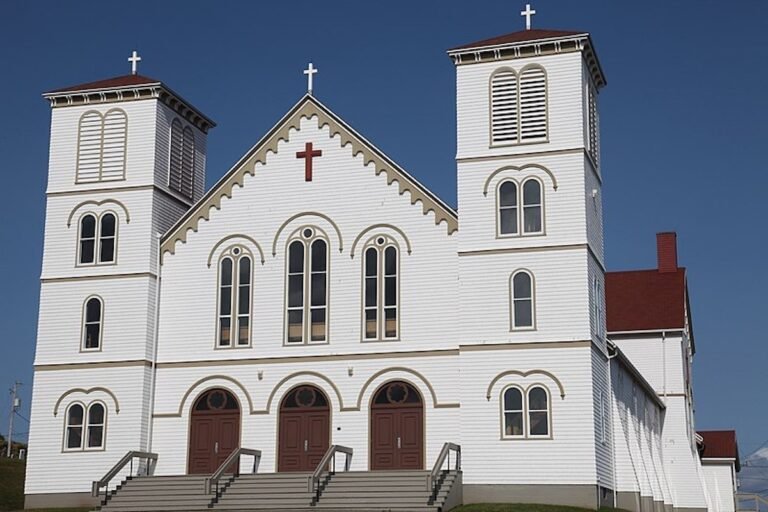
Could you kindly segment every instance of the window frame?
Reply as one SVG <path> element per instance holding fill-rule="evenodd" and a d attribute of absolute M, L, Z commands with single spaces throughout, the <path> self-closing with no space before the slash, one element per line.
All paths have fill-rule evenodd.
<path fill-rule="evenodd" d="M 546 191 L 543 180 L 534 175 L 530 175 L 518 180 L 511 177 L 501 179 L 497 185 L 495 195 L 496 238 L 501 239 L 546 236 Z M 525 219 L 524 214 L 526 206 L 524 202 L 524 190 L 525 184 L 532 180 L 536 181 L 539 185 L 540 197 L 540 202 L 536 205 L 530 205 L 540 207 L 540 216 L 541 230 L 533 232 L 525 232 Z M 508 182 L 514 183 L 516 190 L 516 223 L 517 229 L 515 233 L 502 233 L 501 226 L 501 187 Z"/>
<path fill-rule="evenodd" d="M 97 399 L 92 401 L 87 405 L 83 402 L 78 400 L 71 402 L 67 407 L 65 411 L 63 439 L 62 440 L 62 453 L 79 453 L 105 451 L 107 446 L 108 418 L 108 408 L 105 402 Z M 82 422 L 79 426 L 81 432 L 80 445 L 76 447 L 69 447 L 70 412 L 73 406 L 79 406 L 83 412 Z M 103 410 L 103 423 L 92 425 L 90 421 L 90 417 L 91 409 L 96 405 L 100 405 Z M 101 445 L 97 446 L 90 446 L 90 427 L 102 427 Z"/>
<path fill-rule="evenodd" d="M 518 72 L 511 67 L 507 66 L 500 67 L 492 71 L 488 79 L 488 121 L 489 149 L 515 146 L 519 146 L 548 143 L 550 142 L 549 103 L 549 78 L 546 68 L 540 64 L 536 63 L 530 63 L 520 68 Z M 545 136 L 539 139 L 524 141 L 522 137 L 522 115 L 521 92 L 521 84 L 523 75 L 527 70 L 539 68 L 543 72 L 544 78 L 544 102 Z M 493 97 L 493 81 L 496 76 L 502 73 L 510 73 L 514 74 L 516 82 L 516 112 L 517 128 L 515 141 L 511 141 L 496 142 L 494 138 Z"/>
<path fill-rule="evenodd" d="M 520 386 L 516 384 L 511 384 L 502 388 L 500 397 L 501 419 L 501 436 L 502 440 L 515 440 L 526 439 L 526 394 L 524 389 Z M 522 434 L 516 435 L 510 434 L 506 434 L 506 414 L 509 413 L 515 413 L 519 412 L 521 414 L 522 430 Z M 521 410 L 507 410 L 505 402 L 506 394 L 509 389 L 515 389 L 520 393 L 521 405 Z"/>
<path fill-rule="evenodd" d="M 395 239 L 385 234 L 378 234 L 369 238 L 364 245 L 361 252 L 362 256 L 361 261 L 361 339 L 362 343 L 375 342 L 401 341 L 401 279 L 402 269 L 401 248 Z M 375 250 L 377 255 L 376 270 L 376 304 L 373 308 L 366 305 L 366 282 L 371 276 L 366 275 L 367 265 L 367 254 L 369 250 Z M 386 277 L 393 277 L 386 274 L 386 250 L 392 247 L 395 251 L 395 272 L 394 276 L 396 285 L 395 306 L 386 306 Z M 396 313 L 396 336 L 386 336 L 386 309 L 394 309 Z M 376 312 L 376 337 L 367 337 L 366 320 L 366 312 L 374 308 Z M 381 244 L 377 243 L 381 239 L 383 240 Z"/>
<path fill-rule="evenodd" d="M 92 211 L 85 212 L 78 218 L 77 237 L 76 243 L 77 245 L 75 267 L 81 267 L 108 266 L 117 265 L 118 261 L 119 229 L 120 217 L 115 210 L 107 209 L 98 214 Z M 87 215 L 95 218 L 94 247 L 94 258 L 92 262 L 88 263 L 81 263 L 82 252 L 81 247 L 82 243 L 82 222 Z M 113 240 L 113 257 L 111 261 L 101 261 L 102 225 L 102 218 L 107 215 L 112 215 L 115 220 L 115 224 Z"/>
<path fill-rule="evenodd" d="M 329 237 L 324 230 L 315 225 L 305 225 L 293 231 L 286 241 L 285 246 L 284 277 L 284 296 L 283 319 L 284 328 L 283 341 L 283 346 L 294 346 L 321 345 L 330 343 L 330 303 L 331 247 Z M 297 306 L 289 307 L 290 248 L 293 243 L 298 241 L 302 244 L 304 253 L 302 274 L 302 341 L 289 341 L 289 311 L 297 310 Z M 312 306 L 312 273 L 325 273 L 325 298 L 323 306 Z M 312 322 L 311 318 L 312 310 L 321 308 L 325 310 L 324 340 L 312 340 Z M 313 244 L 320 239 L 325 243 L 325 271 L 312 271 L 313 262 L 312 249 Z M 304 236 L 306 230 L 312 230 L 309 237 Z"/>
<path fill-rule="evenodd" d="M 531 331 L 537 330 L 536 297 L 536 281 L 533 272 L 523 268 L 515 270 L 510 276 L 509 281 L 509 303 L 510 325 L 510 332 Z M 527 274 L 530 278 L 531 294 L 529 298 L 520 298 L 519 300 L 531 300 L 531 326 L 516 326 L 515 319 L 515 303 L 518 299 L 514 295 L 514 278 L 521 273 Z"/>
<path fill-rule="evenodd" d="M 530 439 L 552 439 L 552 419 L 551 394 L 548 387 L 540 383 L 532 383 L 527 387 L 525 394 L 526 418 L 526 436 Z M 547 434 L 535 434 L 531 433 L 531 413 L 535 412 L 538 413 L 545 412 L 547 419 Z M 541 409 L 532 410 L 530 404 L 530 395 L 533 390 L 538 388 L 543 390 L 545 394 L 547 402 L 547 406 L 545 410 Z"/>
<path fill-rule="evenodd" d="M 104 330 L 105 305 L 102 297 L 94 294 L 87 297 L 84 301 L 82 307 L 80 350 L 81 353 L 94 352 L 100 352 L 103 350 Z M 95 348 L 90 348 L 86 347 L 87 326 L 89 325 L 87 318 L 87 308 L 91 300 L 97 300 L 100 306 L 98 322 L 90 322 L 92 324 L 97 323 L 99 328 L 99 333 L 98 346 Z"/>
<path fill-rule="evenodd" d="M 222 252 L 218 260 L 217 267 L 215 326 L 214 350 L 220 350 L 252 348 L 254 296 L 254 258 L 252 252 L 242 245 L 232 245 Z M 232 264 L 232 272 L 230 290 L 230 312 L 228 316 L 230 320 L 230 327 L 229 344 L 221 345 L 221 319 L 228 315 L 222 315 L 221 310 L 222 274 L 222 265 L 225 260 L 230 260 Z M 246 258 L 250 260 L 249 269 L 248 314 L 239 314 L 239 291 L 241 286 L 240 279 L 240 261 Z M 248 317 L 248 336 L 246 344 L 240 344 L 240 317 Z"/>

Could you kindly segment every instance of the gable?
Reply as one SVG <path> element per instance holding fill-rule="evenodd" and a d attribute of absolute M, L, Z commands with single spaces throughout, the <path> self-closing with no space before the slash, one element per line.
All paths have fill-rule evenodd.
<path fill-rule="evenodd" d="M 338 117 L 311 95 L 306 95 L 183 216 L 164 236 L 161 248 L 162 253 L 168 252 L 173 254 L 177 242 L 185 243 L 189 231 L 197 232 L 200 220 L 208 220 L 212 209 L 220 210 L 223 197 L 231 198 L 233 188 L 237 185 L 242 186 L 246 175 L 255 176 L 257 164 L 266 165 L 269 153 L 278 154 L 280 142 L 288 142 L 290 130 L 299 130 L 302 119 L 317 118 L 319 128 L 327 127 L 331 137 L 339 136 L 341 148 L 351 144 L 353 158 L 362 155 L 363 165 L 373 164 L 376 176 L 385 172 L 387 185 L 397 184 L 399 195 L 408 192 L 411 206 L 419 202 L 423 216 L 432 212 L 436 226 L 444 222 L 449 236 L 458 230 L 457 213 Z"/>

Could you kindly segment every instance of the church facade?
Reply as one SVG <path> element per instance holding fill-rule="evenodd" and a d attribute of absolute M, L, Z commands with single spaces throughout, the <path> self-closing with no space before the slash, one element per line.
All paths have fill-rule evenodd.
<path fill-rule="evenodd" d="M 685 279 L 674 259 L 675 293 L 681 294 L 674 325 L 657 315 L 641 326 L 615 312 L 633 308 L 633 293 L 610 293 L 605 264 L 597 95 L 606 82 L 589 34 L 581 32 L 527 30 L 449 50 L 457 72 L 458 211 L 446 204 L 310 93 L 299 100 L 210 190 L 205 190 L 206 136 L 215 123 L 163 83 L 135 74 L 45 93 L 52 106 L 49 182 L 26 494 L 28 507 L 90 502 L 90 486 L 131 449 L 158 453 L 156 474 L 212 474 L 237 446 L 262 450 L 261 472 L 313 471 L 331 444 L 353 448 L 352 471 L 430 469 L 446 441 L 461 445 L 464 502 L 535 502 L 639 510 L 711 510 L 693 429 L 690 365 L 693 349 Z M 671 265 L 670 246 L 660 262 Z M 628 289 L 614 278 L 615 290 Z"/>

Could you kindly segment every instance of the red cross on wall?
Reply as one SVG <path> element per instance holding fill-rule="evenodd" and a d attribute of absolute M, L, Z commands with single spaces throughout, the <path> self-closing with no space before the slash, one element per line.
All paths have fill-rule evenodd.
<path fill-rule="evenodd" d="M 305 181 L 312 181 L 313 163 L 313 158 L 322 156 L 322 150 L 313 150 L 313 146 L 312 142 L 305 143 L 305 151 L 297 152 L 295 156 L 299 159 L 305 159 Z"/>

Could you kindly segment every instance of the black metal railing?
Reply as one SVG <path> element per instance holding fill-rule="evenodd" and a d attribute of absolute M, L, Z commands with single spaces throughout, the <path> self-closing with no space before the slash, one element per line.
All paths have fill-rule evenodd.
<path fill-rule="evenodd" d="M 134 459 L 139 459 L 139 461 L 146 460 L 145 466 L 139 465 L 136 476 L 140 475 L 143 468 L 143 473 L 147 476 L 153 475 L 157 461 L 158 455 L 154 453 L 138 451 L 128 451 L 99 481 L 93 481 L 91 493 L 93 497 L 99 497 L 101 487 L 105 488 L 105 501 L 108 497 L 108 486 L 111 480 L 121 472 L 126 466 L 130 465 L 128 476 L 133 476 L 134 464 Z"/>
<path fill-rule="evenodd" d="M 240 456 L 245 455 L 254 456 L 252 470 L 252 474 L 257 472 L 262 452 L 259 450 L 250 449 L 241 447 L 234 450 L 213 474 L 209 477 L 205 479 L 205 493 L 210 495 L 215 486 L 216 495 L 219 491 L 219 483 L 222 477 L 225 473 L 233 464 L 237 463 L 234 472 L 235 477 L 240 476 Z"/>
<path fill-rule="evenodd" d="M 308 490 L 313 494 L 313 504 L 319 500 L 323 487 L 321 483 L 324 474 L 328 472 L 328 478 L 336 472 L 336 454 L 341 453 L 345 454 L 344 471 L 350 471 L 351 460 L 353 453 L 353 449 L 351 448 L 339 445 L 331 445 L 324 455 L 314 472 L 310 475 L 308 483 Z"/>
<path fill-rule="evenodd" d="M 427 478 L 427 489 L 431 494 L 431 499 L 434 500 L 438 493 L 443 480 L 446 473 L 451 471 L 451 452 L 455 453 L 453 464 L 456 472 L 461 471 L 461 449 L 460 445 L 450 442 L 446 442 L 443 446 L 433 467 Z M 447 469 L 443 468 L 447 465 Z"/>

